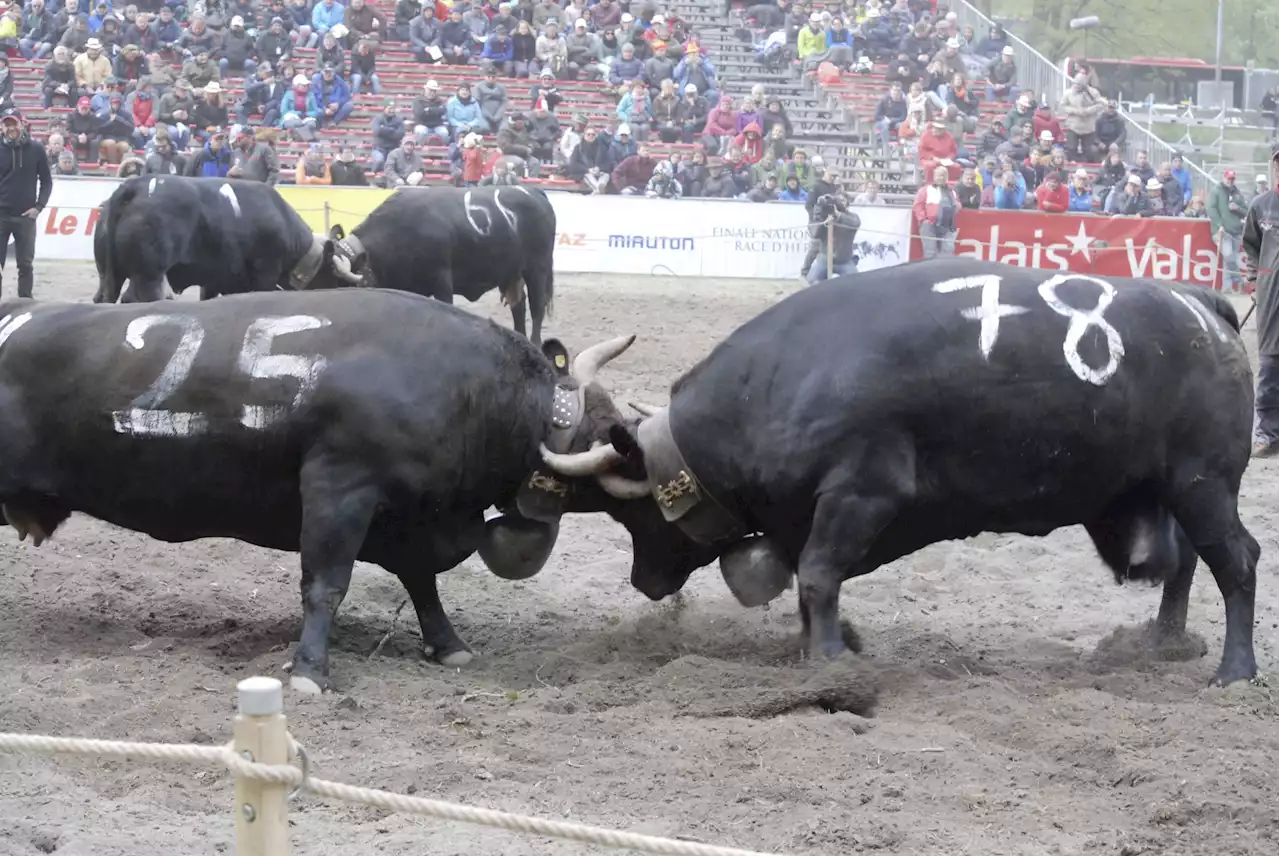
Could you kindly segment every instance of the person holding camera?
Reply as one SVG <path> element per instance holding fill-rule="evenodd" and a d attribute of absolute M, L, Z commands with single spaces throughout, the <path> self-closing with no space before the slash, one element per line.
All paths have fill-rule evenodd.
<path fill-rule="evenodd" d="M 827 256 L 831 254 L 833 275 L 840 276 L 857 272 L 859 258 L 854 253 L 856 234 L 861 224 L 859 217 L 848 210 L 848 199 L 842 191 L 823 195 L 816 200 L 813 211 L 814 217 L 809 226 L 811 236 L 819 245 L 819 249 L 805 279 L 811 286 L 828 278 Z"/>

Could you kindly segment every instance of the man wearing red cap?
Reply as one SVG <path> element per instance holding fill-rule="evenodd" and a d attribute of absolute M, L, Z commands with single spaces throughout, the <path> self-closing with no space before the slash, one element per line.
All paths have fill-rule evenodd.
<path fill-rule="evenodd" d="M 17 107 L 9 106 L 0 111 L 0 271 L 4 264 L 10 236 L 13 238 L 18 272 L 18 295 L 26 298 L 33 297 L 33 266 L 36 232 L 35 220 L 50 198 L 52 183 L 49 161 L 43 146 L 30 139 Z"/>
<path fill-rule="evenodd" d="M 1256 419 L 1253 457 L 1275 457 L 1280 445 L 1280 353 L 1277 285 L 1280 277 L 1277 227 L 1280 222 L 1280 198 L 1274 189 L 1256 198 L 1249 208 L 1243 227 L 1242 244 L 1251 276 L 1254 280 L 1259 363 L 1255 401 Z M 1280 175 L 1280 155 L 1273 153 L 1270 165 L 1272 187 L 1275 188 Z"/>

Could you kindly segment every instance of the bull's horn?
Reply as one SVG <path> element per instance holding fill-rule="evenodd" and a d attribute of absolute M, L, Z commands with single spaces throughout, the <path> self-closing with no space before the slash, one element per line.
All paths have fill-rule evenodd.
<path fill-rule="evenodd" d="M 540 443 L 540 452 L 545 463 L 560 474 L 573 477 L 589 476 L 604 472 L 624 460 L 623 456 L 610 444 L 596 443 L 589 451 L 572 454 L 558 454 L 552 452 Z"/>
<path fill-rule="evenodd" d="M 628 401 L 629 406 L 645 417 L 653 417 L 661 408 L 651 405 Z"/>
<path fill-rule="evenodd" d="M 595 475 L 596 479 L 602 488 L 610 495 L 618 499 L 627 500 L 640 499 L 650 495 L 650 487 L 647 481 L 641 481 L 630 479 L 612 472 L 604 472 Z"/>
<path fill-rule="evenodd" d="M 581 352 L 574 360 L 571 369 L 571 375 L 582 385 L 587 385 L 593 381 L 600 368 L 621 354 L 632 345 L 636 337 L 632 335 L 615 338 L 595 345 Z"/>
<path fill-rule="evenodd" d="M 332 258 L 332 261 L 335 273 L 339 278 L 357 285 L 363 283 L 363 276 L 352 273 L 351 261 L 341 255 L 335 253 Z"/>

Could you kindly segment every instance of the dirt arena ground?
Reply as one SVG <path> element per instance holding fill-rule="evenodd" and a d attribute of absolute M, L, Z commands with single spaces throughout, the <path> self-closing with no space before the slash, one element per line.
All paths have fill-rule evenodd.
<path fill-rule="evenodd" d="M 1170 663 L 1136 653 L 1131 630 L 1156 613 L 1158 590 L 1116 587 L 1080 528 L 1039 539 L 987 536 L 934 546 L 844 587 L 844 608 L 865 643 L 861 662 L 843 667 L 877 703 L 868 716 L 822 710 L 832 676 L 797 660 L 794 594 L 751 612 L 735 604 L 714 567 L 700 571 L 675 603 L 652 604 L 628 585 L 630 538 L 604 518 L 569 519 L 550 565 L 533 580 L 514 584 L 489 575 L 475 559 L 441 579 L 444 603 L 479 657 L 461 672 L 423 662 L 411 609 L 392 621 L 404 597 L 394 577 L 361 565 L 334 632 L 334 675 L 345 691 L 322 697 L 286 696 L 290 724 L 322 777 L 478 805 L 781 853 L 1024 856 L 1043 854 L 1261 856 L 1277 849 L 1277 464 L 1251 465 L 1241 500 L 1242 517 L 1261 544 L 1256 640 L 1264 684 L 1207 689 L 1222 646 L 1222 599 L 1203 565 L 1193 591 L 1189 624 L 1207 642 L 1208 656 Z M 171 546 L 77 516 L 39 550 L 0 530 L 0 731 L 215 744 L 228 739 L 236 680 L 259 673 L 280 677 L 300 627 L 297 557 L 219 540 Z M 0 756 L 0 854 L 168 856 L 233 853 L 232 784 L 225 772 L 181 766 Z M 670 382 L 730 331 L 795 284 L 561 277 L 552 332 L 577 347 L 627 331 L 640 334 L 634 348 L 607 369 L 603 378 L 618 396 L 661 401 Z M 294 852 L 303 854 L 511 855 L 606 852 L 305 798 L 292 809 Z M 41 267 L 38 297 L 88 300 L 96 284 L 90 266 Z M 472 307 L 500 318 L 496 298 Z"/>

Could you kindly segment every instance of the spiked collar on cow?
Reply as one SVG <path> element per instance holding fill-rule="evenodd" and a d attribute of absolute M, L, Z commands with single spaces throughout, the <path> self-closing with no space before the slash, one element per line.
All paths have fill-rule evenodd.
<path fill-rule="evenodd" d="M 365 270 L 360 276 L 360 280 L 351 284 L 361 287 L 373 287 L 375 283 L 372 269 L 368 262 L 367 250 L 356 234 L 352 233 L 343 235 L 334 242 L 334 255 L 341 258 L 347 262 L 349 266 L 362 256 L 366 258 Z"/>
<path fill-rule="evenodd" d="M 312 242 L 307 252 L 289 273 L 289 287 L 295 290 L 303 290 L 314 279 L 324 262 L 324 239 L 316 237 Z"/>
<path fill-rule="evenodd" d="M 548 468 L 538 467 L 518 490 L 516 501 L 517 509 L 525 518 L 547 522 L 556 521 L 562 516 L 569 497 L 571 485 Z M 551 429 L 543 444 L 554 453 L 563 454 L 569 451 L 581 423 L 585 407 L 584 388 L 575 382 L 560 381 L 556 385 L 552 402 Z M 564 359 L 558 354 L 554 359 Z"/>

